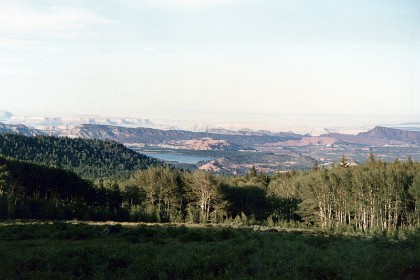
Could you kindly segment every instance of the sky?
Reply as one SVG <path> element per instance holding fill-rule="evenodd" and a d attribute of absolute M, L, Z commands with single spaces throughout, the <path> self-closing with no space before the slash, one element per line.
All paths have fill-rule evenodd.
<path fill-rule="evenodd" d="M 73 114 L 143 117 L 154 116 L 177 118 L 191 118 L 202 113 L 215 118 L 249 115 L 291 114 L 334 115 L 385 115 L 408 116 L 414 121 L 420 121 L 420 1 L 414 0 L 329 0 L 107 0 L 0 0 L 0 110 L 8 110 L 15 114 L 59 116 Z"/>

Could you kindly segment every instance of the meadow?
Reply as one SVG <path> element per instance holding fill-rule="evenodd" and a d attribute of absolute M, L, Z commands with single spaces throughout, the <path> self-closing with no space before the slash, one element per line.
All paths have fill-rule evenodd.
<path fill-rule="evenodd" d="M 420 279 L 420 232 L 400 232 L 394 235 L 342 234 L 316 230 L 290 229 L 255 227 L 234 228 L 225 226 L 205 225 L 181 225 L 177 224 L 101 223 L 44 222 L 20 223 L 14 221 L 0 224 L 0 273 L 3 279 Z"/>

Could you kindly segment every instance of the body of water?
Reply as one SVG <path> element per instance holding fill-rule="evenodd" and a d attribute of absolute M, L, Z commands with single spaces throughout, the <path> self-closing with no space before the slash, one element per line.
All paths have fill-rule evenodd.
<path fill-rule="evenodd" d="M 168 153 L 146 153 L 140 152 L 150 157 L 151 157 L 170 162 L 175 162 L 187 164 L 195 164 L 199 162 L 200 161 L 208 160 L 212 160 L 214 158 L 209 157 L 195 156 L 176 154 Z"/>

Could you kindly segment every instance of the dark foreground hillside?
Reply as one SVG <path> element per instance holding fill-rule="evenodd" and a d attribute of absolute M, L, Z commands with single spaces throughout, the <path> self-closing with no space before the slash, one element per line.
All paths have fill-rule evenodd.
<path fill-rule="evenodd" d="M 196 228 L 179 227 L 171 225 L 159 226 L 132 225 L 123 227 L 119 225 L 98 225 L 56 223 L 46 224 L 0 225 L 0 273 L 3 279 L 420 279 L 420 240 L 419 235 L 402 236 L 401 239 L 387 239 L 383 237 L 351 237 L 299 232 L 259 232 L 216 227 Z"/>
<path fill-rule="evenodd" d="M 141 169 L 146 169 L 150 166 L 163 165 L 157 160 L 138 153 L 114 141 L 105 141 L 86 139 L 81 139 L 61 138 L 46 136 L 41 136 L 31 137 L 14 134 L 0 134 L 0 155 L 18 160 L 23 160 L 35 163 L 74 171 L 85 179 L 111 178 L 127 179 L 133 171 Z"/>
<path fill-rule="evenodd" d="M 128 212 L 122 206 L 126 197 L 125 192 L 121 192 L 116 184 L 107 188 L 100 186 L 96 187 L 89 181 L 82 179 L 78 175 L 71 171 L 43 166 L 31 163 L 5 159 L 0 156 L 0 219 L 58 219 L 113 220 L 128 219 Z M 134 196 L 130 196 L 131 201 Z"/>

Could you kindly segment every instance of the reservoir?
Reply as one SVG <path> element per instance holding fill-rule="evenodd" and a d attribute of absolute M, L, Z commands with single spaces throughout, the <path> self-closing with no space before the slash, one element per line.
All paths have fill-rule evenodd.
<path fill-rule="evenodd" d="M 142 154 L 165 161 L 170 162 L 174 162 L 188 164 L 195 164 L 199 162 L 200 161 L 206 161 L 214 159 L 212 157 L 194 156 L 178 154 L 166 153 L 147 153 L 141 152 Z"/>

